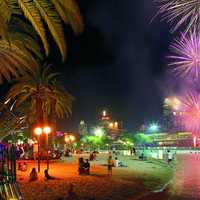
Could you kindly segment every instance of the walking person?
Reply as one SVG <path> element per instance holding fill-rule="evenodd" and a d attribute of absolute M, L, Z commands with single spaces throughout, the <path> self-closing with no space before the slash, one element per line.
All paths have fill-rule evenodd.
<path fill-rule="evenodd" d="M 172 161 L 173 157 L 173 156 L 170 150 L 167 150 L 167 161 L 169 166 Z"/>
<path fill-rule="evenodd" d="M 114 166 L 114 162 L 111 155 L 110 157 L 109 155 L 108 160 L 108 164 L 107 162 L 108 170 L 108 176 L 112 176 L 112 167 Z"/>

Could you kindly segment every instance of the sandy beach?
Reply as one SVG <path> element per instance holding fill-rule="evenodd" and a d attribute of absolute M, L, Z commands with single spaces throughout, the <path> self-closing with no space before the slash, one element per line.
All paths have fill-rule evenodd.
<path fill-rule="evenodd" d="M 141 161 L 128 157 L 120 157 L 127 165 L 129 167 L 119 168 L 113 168 L 113 176 L 109 177 L 107 174 L 107 167 L 102 165 L 106 163 L 107 155 L 98 155 L 97 161 L 91 162 L 91 174 L 88 176 L 83 175 L 83 176 L 78 175 L 77 170 L 77 157 L 70 158 L 60 161 L 51 161 L 49 173 L 57 179 L 48 181 L 44 180 L 43 172 L 46 167 L 46 163 L 44 161 L 41 165 L 41 170 L 38 181 L 32 182 L 28 181 L 29 174 L 32 168 L 37 166 L 37 162 L 31 161 L 28 162 L 28 170 L 25 172 L 18 171 L 17 179 L 20 185 L 24 200 L 56 200 L 62 197 L 67 200 L 70 183 L 74 185 L 74 191 L 76 195 L 76 199 L 85 200 L 92 198 L 96 200 L 112 200 L 110 199 L 121 200 L 142 199 L 143 196 L 149 195 L 150 191 L 156 188 L 162 187 L 163 184 L 170 179 L 171 170 L 164 162 L 150 161 Z M 89 155 L 85 155 L 86 158 Z"/>

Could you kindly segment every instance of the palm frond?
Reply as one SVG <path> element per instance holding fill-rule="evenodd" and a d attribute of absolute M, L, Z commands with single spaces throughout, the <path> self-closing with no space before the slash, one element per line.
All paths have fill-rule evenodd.
<path fill-rule="evenodd" d="M 31 54 L 19 43 L 13 40 L 12 40 L 9 41 L 1 39 L 3 40 L 0 40 L 0 60 L 1 60 L 0 64 L 1 84 L 4 78 L 8 81 L 10 81 L 11 77 L 17 77 L 27 71 L 31 71 L 35 70 L 38 66 L 38 63 L 33 59 Z"/>
<path fill-rule="evenodd" d="M 67 20 L 66 23 L 68 23 L 72 28 L 76 34 L 78 34 L 82 32 L 84 27 L 83 20 L 81 15 L 80 10 L 75 0 L 57 0 L 60 4 L 62 8 L 64 8 L 66 15 Z M 56 1 L 54 0 L 53 0 L 54 2 Z"/>
<path fill-rule="evenodd" d="M 42 41 L 47 55 L 49 54 L 49 48 L 45 32 L 44 26 L 41 15 L 38 9 L 33 1 L 27 0 L 18 0 L 19 5 L 23 12 L 25 16 L 31 23 L 36 31 L 39 35 Z"/>
<path fill-rule="evenodd" d="M 66 54 L 66 46 L 64 34 L 61 20 L 58 14 L 54 8 L 52 3 L 48 0 L 33 0 L 37 9 L 38 9 L 41 15 L 48 26 L 49 29 L 55 41 L 59 48 L 63 58 L 65 58 Z"/>

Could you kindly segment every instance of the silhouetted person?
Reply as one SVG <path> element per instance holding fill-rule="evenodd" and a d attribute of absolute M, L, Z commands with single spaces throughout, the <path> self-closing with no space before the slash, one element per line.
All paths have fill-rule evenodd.
<path fill-rule="evenodd" d="M 84 172 L 89 175 L 90 173 L 90 164 L 88 159 L 86 159 L 86 162 L 84 164 Z"/>
<path fill-rule="evenodd" d="M 79 166 L 78 171 L 80 175 L 84 173 L 85 163 L 83 158 L 81 158 L 83 157 L 79 158 Z"/>
<path fill-rule="evenodd" d="M 45 169 L 44 171 L 44 175 L 47 180 L 52 180 L 56 178 L 51 176 L 48 174 L 48 169 Z"/>
<path fill-rule="evenodd" d="M 108 162 L 107 164 L 108 168 L 108 175 L 111 176 L 112 174 L 112 167 L 114 166 L 114 162 L 111 155 L 110 157 L 109 155 L 108 159 L 107 163 Z"/>
<path fill-rule="evenodd" d="M 29 177 L 29 181 L 36 181 L 38 178 L 37 172 L 35 168 L 32 168 L 32 170 Z"/>
<path fill-rule="evenodd" d="M 136 156 L 136 150 L 134 146 L 132 150 L 134 155 Z"/>

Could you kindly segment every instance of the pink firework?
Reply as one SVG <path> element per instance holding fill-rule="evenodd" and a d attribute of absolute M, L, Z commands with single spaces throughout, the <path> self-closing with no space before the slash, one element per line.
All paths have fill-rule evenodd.
<path fill-rule="evenodd" d="M 188 93 L 185 97 L 181 99 L 181 109 L 180 107 L 181 112 L 179 113 L 182 113 L 178 116 L 180 119 L 181 123 L 185 128 L 188 131 L 190 131 L 196 134 L 200 133 L 200 95 L 199 95 L 195 93 Z"/>
<path fill-rule="evenodd" d="M 182 39 L 176 39 L 172 45 L 170 46 L 171 52 L 171 56 L 169 56 L 171 62 L 168 66 L 172 66 L 175 68 L 173 70 L 178 74 L 184 77 L 194 78 L 198 78 L 200 74 L 200 34 L 199 34 L 195 31 L 187 35 L 183 35 L 182 33 Z"/>
<path fill-rule="evenodd" d="M 186 25 L 186 32 L 193 28 L 199 28 L 200 20 L 200 1 L 198 0 L 154 0 L 155 4 L 157 4 L 159 8 L 158 13 L 158 15 L 161 15 L 163 20 L 165 20 L 172 25 L 172 29 L 170 30 L 174 31 L 177 30 L 180 26 L 185 25 Z"/>

